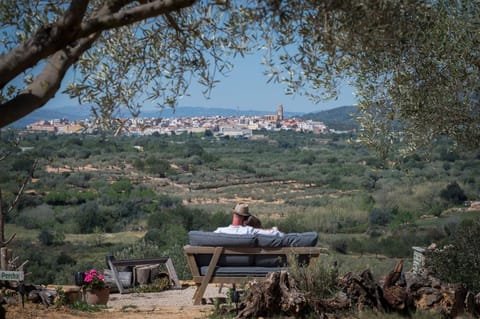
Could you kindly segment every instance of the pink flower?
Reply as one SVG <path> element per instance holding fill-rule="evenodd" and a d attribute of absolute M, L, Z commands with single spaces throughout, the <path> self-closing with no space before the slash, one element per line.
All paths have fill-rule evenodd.
<path fill-rule="evenodd" d="M 105 277 L 96 270 L 92 268 L 89 272 L 85 272 L 84 281 L 84 287 L 87 288 L 102 288 L 106 287 L 105 282 Z"/>

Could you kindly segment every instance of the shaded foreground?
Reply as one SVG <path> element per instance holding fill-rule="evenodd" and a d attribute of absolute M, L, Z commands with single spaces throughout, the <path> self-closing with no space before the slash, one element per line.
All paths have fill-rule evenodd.
<path fill-rule="evenodd" d="M 89 312 L 71 309 L 70 307 L 61 307 L 57 308 L 55 305 L 47 307 L 41 303 L 26 302 L 23 309 L 20 302 L 3 306 L 6 310 L 6 318 L 10 319 L 25 318 L 47 318 L 60 319 L 83 318 L 101 318 L 130 319 L 153 318 L 164 319 L 205 318 L 213 311 L 213 304 L 194 306 L 192 300 L 195 289 L 193 286 L 185 286 L 181 289 L 171 289 L 160 292 L 148 293 L 134 293 L 124 294 L 112 293 L 105 309 L 98 312 Z M 206 296 L 208 300 L 218 297 L 225 298 L 225 294 L 226 288 L 219 291 L 219 287 L 212 285 L 207 288 Z"/>
<path fill-rule="evenodd" d="M 225 299 L 229 288 L 210 284 L 204 297 L 208 304 L 199 306 L 193 306 L 192 298 L 195 290 L 195 286 L 185 286 L 181 289 L 172 289 L 155 293 L 111 294 L 106 308 L 98 312 L 89 312 L 72 309 L 68 307 L 45 306 L 41 303 L 26 302 L 24 308 L 19 301 L 3 305 L 6 312 L 2 318 L 51 318 L 55 319 L 96 318 L 136 319 L 147 318 L 173 319 L 188 318 L 208 318 L 216 308 L 230 317 L 245 318 L 293 316 L 298 317 L 314 313 L 320 318 L 356 318 L 356 314 L 368 311 L 378 315 L 395 312 L 405 316 L 418 309 L 432 312 L 447 318 L 454 318 L 461 314 L 468 315 L 465 318 L 478 316 L 480 308 L 479 298 L 471 294 L 459 285 L 450 285 L 444 284 L 428 274 L 417 275 L 410 272 L 402 273 L 403 264 L 400 260 L 393 270 L 381 282 L 376 282 L 368 269 L 355 274 L 349 273 L 338 279 L 340 291 L 334 297 L 323 299 L 313 297 L 298 290 L 294 278 L 285 272 L 270 273 L 264 282 L 250 282 L 249 287 L 235 310 L 225 307 L 215 308 L 212 301 L 217 298 Z"/>
<path fill-rule="evenodd" d="M 237 318 L 250 318 L 275 316 L 302 317 L 314 314 L 321 318 L 345 318 L 345 313 L 356 314 L 367 310 L 377 314 L 396 313 L 407 316 L 418 310 L 426 311 L 441 315 L 445 318 L 454 318 L 462 314 L 478 317 L 480 313 L 480 294 L 475 296 L 462 285 L 458 284 L 443 284 L 427 272 L 416 274 L 411 272 L 403 273 L 403 261 L 400 260 L 382 282 L 376 282 L 370 270 L 365 270 L 356 274 L 348 273 L 338 279 L 338 287 L 340 291 L 333 297 L 327 298 L 319 298 L 299 290 L 293 277 L 285 271 L 269 273 L 264 281 L 253 283 L 240 303 Z"/>

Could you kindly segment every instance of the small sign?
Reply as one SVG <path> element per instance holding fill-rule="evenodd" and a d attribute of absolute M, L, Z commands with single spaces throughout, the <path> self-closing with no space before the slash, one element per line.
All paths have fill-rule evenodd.
<path fill-rule="evenodd" d="M 1 271 L 0 269 L 0 280 L 9 281 L 23 281 L 24 279 L 24 272 L 22 271 Z"/>

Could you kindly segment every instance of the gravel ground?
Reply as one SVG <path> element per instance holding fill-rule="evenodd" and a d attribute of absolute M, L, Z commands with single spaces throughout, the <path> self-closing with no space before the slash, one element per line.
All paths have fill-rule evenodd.
<path fill-rule="evenodd" d="M 189 319 L 206 319 L 214 308 L 213 302 L 214 298 L 225 298 L 228 287 L 224 287 L 219 293 L 219 286 L 213 285 L 209 286 L 204 296 L 206 303 L 205 305 L 193 305 L 193 297 L 195 290 L 195 286 L 183 285 L 181 289 L 171 289 L 156 293 L 127 293 L 123 294 L 115 293 L 111 293 L 106 309 L 99 312 L 88 312 L 76 310 L 69 307 L 46 307 L 40 303 L 35 303 L 27 302 L 23 308 L 21 303 L 16 303 L 5 305 L 6 314 L 0 313 L 0 318 L 13 319 L 87 319 Z"/>
<path fill-rule="evenodd" d="M 145 311 L 153 311 L 159 307 L 180 307 L 193 306 L 193 297 L 195 290 L 195 286 L 185 286 L 180 289 L 171 289 L 156 293 L 128 293 L 126 294 L 112 293 L 107 306 L 114 311 L 127 310 L 130 308 Z M 218 297 L 225 298 L 228 287 L 223 287 L 219 293 L 219 286 L 215 285 L 209 285 L 204 295 L 207 305 L 213 305 L 213 299 Z M 194 306 L 198 308 L 202 306 Z"/>

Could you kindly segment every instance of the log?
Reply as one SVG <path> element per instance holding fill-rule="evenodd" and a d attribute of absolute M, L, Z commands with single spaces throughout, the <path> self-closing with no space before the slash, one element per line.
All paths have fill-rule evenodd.
<path fill-rule="evenodd" d="M 410 298 L 406 288 L 406 283 L 402 274 L 403 268 L 403 260 L 399 260 L 396 264 L 394 268 L 386 277 L 384 281 L 383 288 L 383 297 L 390 308 L 394 310 L 399 312 L 408 311 L 408 306 Z"/>
<path fill-rule="evenodd" d="M 136 283 L 142 285 L 151 283 L 153 278 L 160 273 L 159 266 L 160 268 L 160 264 L 155 264 L 151 265 L 142 265 L 134 267 L 134 275 Z"/>

